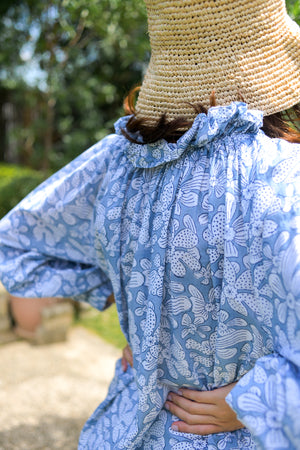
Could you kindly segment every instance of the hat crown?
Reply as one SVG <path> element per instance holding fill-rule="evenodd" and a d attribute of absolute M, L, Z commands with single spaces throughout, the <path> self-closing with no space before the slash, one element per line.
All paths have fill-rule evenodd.
<path fill-rule="evenodd" d="M 204 44 L 208 46 L 208 51 L 221 49 L 224 44 L 248 37 L 247 41 L 251 46 L 254 39 L 262 34 L 271 34 L 284 24 L 287 18 L 286 6 L 284 0 L 183 0 L 145 0 L 148 13 L 148 27 L 151 43 L 152 53 L 174 45 L 178 48 L 189 46 L 190 42 L 185 41 L 187 36 L 196 44 L 198 48 Z M 218 39 L 223 39 L 222 45 Z"/>
<path fill-rule="evenodd" d="M 191 107 L 187 106 L 187 102 L 193 103 L 200 102 L 207 107 L 211 92 L 215 90 L 218 104 L 225 105 L 242 98 L 253 108 L 260 109 L 267 115 L 287 108 L 300 101 L 300 31 L 298 26 L 288 17 L 284 0 L 145 0 L 148 13 L 148 25 L 151 47 L 151 59 L 136 106 L 138 115 L 156 119 L 164 113 L 173 118 L 183 115 L 192 120 L 195 114 Z"/>

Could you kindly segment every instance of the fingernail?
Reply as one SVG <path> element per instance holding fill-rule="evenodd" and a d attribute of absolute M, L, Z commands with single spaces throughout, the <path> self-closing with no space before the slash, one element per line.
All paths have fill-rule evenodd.
<path fill-rule="evenodd" d="M 183 393 L 180 389 L 178 392 L 177 390 L 177 394 L 181 396 L 183 396 Z"/>
<path fill-rule="evenodd" d="M 168 393 L 167 400 L 172 401 L 172 397 L 170 393 L 169 395 Z"/>
<path fill-rule="evenodd" d="M 170 408 L 168 404 L 166 402 L 165 404 L 165 409 L 169 410 Z"/>
<path fill-rule="evenodd" d="M 178 431 L 178 426 L 173 424 L 171 426 L 172 430 L 177 431 Z"/>

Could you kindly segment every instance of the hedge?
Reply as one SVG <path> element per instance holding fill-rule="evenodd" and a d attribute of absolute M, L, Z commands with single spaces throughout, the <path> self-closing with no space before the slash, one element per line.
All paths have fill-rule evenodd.
<path fill-rule="evenodd" d="M 15 165 L 0 163 L 0 218 L 4 216 L 9 211 L 27 195 L 32 190 L 42 182 L 46 178 L 45 174 L 29 168 L 25 168 Z"/>

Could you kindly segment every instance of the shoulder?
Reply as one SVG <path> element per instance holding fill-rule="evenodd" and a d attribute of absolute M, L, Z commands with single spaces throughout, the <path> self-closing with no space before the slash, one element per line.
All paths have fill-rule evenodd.
<path fill-rule="evenodd" d="M 274 182 L 283 181 L 293 173 L 294 175 L 299 172 L 300 158 L 300 144 L 291 143 L 283 139 L 278 139 L 270 138 L 262 132 L 257 135 L 256 142 L 257 151 L 256 156 L 256 161 L 258 172 L 263 174 L 267 172 L 271 175 Z"/>
<path fill-rule="evenodd" d="M 124 154 L 126 146 L 126 139 L 121 136 L 113 135 L 109 135 L 82 153 L 76 158 L 46 180 L 25 197 L 16 208 L 29 209 L 36 209 L 46 202 L 56 203 L 57 199 L 61 199 L 65 202 L 69 201 L 75 198 L 79 195 L 84 196 L 93 191 L 97 192 L 116 171 L 121 165 L 127 172 L 129 163 Z"/>
<path fill-rule="evenodd" d="M 76 158 L 61 169 L 50 178 L 52 183 L 57 180 L 61 180 L 75 174 L 81 178 L 95 179 L 108 173 L 109 170 L 119 166 L 120 164 L 125 165 L 127 164 L 127 159 L 125 156 L 125 152 L 129 142 L 122 136 L 114 134 L 110 134 L 84 151 Z"/>
<path fill-rule="evenodd" d="M 79 159 L 83 162 L 84 161 L 95 161 L 100 160 L 104 163 L 108 163 L 112 161 L 123 157 L 127 148 L 129 144 L 125 137 L 115 134 L 110 134 L 95 144 L 80 155 Z"/>
<path fill-rule="evenodd" d="M 285 221 L 289 223 L 290 217 L 289 213 L 295 213 L 300 200 L 300 144 L 296 144 L 288 142 L 282 139 L 272 139 L 262 134 L 258 139 L 258 146 L 257 159 L 255 162 L 255 170 L 254 183 L 256 188 L 254 198 L 255 200 L 254 205 L 257 210 L 261 208 L 270 214 L 279 214 L 277 221 Z"/>

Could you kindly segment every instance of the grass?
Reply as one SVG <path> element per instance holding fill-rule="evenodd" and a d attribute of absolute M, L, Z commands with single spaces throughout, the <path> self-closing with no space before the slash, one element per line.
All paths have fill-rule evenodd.
<path fill-rule="evenodd" d="M 120 349 L 126 346 L 126 340 L 120 328 L 117 314 L 116 305 L 112 305 L 111 307 L 102 312 L 92 309 L 84 313 L 80 318 L 76 320 L 75 324 L 80 325 L 85 327 L 116 347 Z"/>

